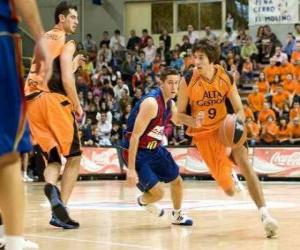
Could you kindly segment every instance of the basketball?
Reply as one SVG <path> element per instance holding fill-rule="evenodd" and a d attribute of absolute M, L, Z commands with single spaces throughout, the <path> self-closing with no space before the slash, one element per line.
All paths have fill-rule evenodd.
<path fill-rule="evenodd" d="M 232 148 L 237 147 L 244 144 L 245 141 L 247 137 L 247 134 L 246 129 L 243 122 L 235 115 L 227 115 L 223 122 L 222 123 L 219 129 L 219 136 L 221 140 L 222 143 L 227 146 Z"/>

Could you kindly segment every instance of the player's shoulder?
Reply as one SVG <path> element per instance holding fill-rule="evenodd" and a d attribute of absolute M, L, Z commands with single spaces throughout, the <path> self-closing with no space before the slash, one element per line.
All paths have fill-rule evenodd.
<path fill-rule="evenodd" d="M 234 78 L 232 74 L 221 66 L 219 65 L 215 66 L 217 67 L 219 77 L 223 80 L 231 84 L 232 86 L 234 83 Z"/>

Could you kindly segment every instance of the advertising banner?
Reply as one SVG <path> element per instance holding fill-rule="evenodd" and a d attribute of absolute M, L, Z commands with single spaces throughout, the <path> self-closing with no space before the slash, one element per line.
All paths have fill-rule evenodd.
<path fill-rule="evenodd" d="M 83 148 L 82 161 L 81 159 L 80 175 L 93 174 L 121 174 L 120 162 L 119 161 L 117 148 L 99 148 L 85 147 L 87 148 Z"/>
<path fill-rule="evenodd" d="M 298 22 L 299 12 L 299 4 L 298 0 L 249 0 L 249 25 L 252 26 L 256 25 L 275 24 L 293 24 Z"/>
<path fill-rule="evenodd" d="M 258 174 L 262 174 L 271 177 L 300 177 L 300 152 L 299 148 L 254 148 L 253 157 L 253 166 L 255 170 Z"/>

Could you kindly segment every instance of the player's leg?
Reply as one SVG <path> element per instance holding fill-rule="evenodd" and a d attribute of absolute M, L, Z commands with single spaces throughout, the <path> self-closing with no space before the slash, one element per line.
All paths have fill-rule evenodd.
<path fill-rule="evenodd" d="M 0 173 L 0 206 L 3 217 L 3 221 L 5 225 L 5 233 L 7 237 L 6 246 L 9 249 L 22 249 L 22 244 L 23 240 L 22 236 L 24 229 L 24 213 L 25 209 L 24 188 L 21 177 L 21 164 L 20 157 L 18 153 L 9 153 L 0 157 L 0 167 L 1 165 Z"/>
<path fill-rule="evenodd" d="M 256 174 L 253 169 L 248 159 L 248 151 L 245 145 L 237 148 L 233 149 L 232 154 L 242 173 L 246 180 L 249 192 L 251 197 L 255 203 L 259 210 L 260 215 L 266 231 L 267 237 L 272 237 L 276 235 L 276 231 L 278 230 L 278 226 L 276 220 L 272 218 L 266 207 L 265 201 L 261 185 Z"/>
<path fill-rule="evenodd" d="M 196 146 L 202 158 L 206 164 L 212 176 L 216 181 L 217 183 L 223 190 L 228 196 L 233 196 L 236 191 L 234 183 L 232 177 L 232 170 L 233 162 L 228 158 L 227 153 L 226 147 L 222 144 L 221 144 L 217 133 L 212 132 L 208 135 L 204 136 L 198 140 L 195 141 Z"/>
<path fill-rule="evenodd" d="M 66 206 L 69 199 L 75 185 L 79 174 L 81 157 L 79 154 L 79 156 L 75 156 L 67 158 L 67 160 L 62 177 L 61 184 L 61 198 Z"/>

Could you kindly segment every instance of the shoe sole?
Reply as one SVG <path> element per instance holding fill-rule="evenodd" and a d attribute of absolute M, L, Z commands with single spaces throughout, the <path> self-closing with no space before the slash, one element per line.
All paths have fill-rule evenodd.
<path fill-rule="evenodd" d="M 62 222 L 58 223 L 54 222 L 55 221 L 50 220 L 49 224 L 56 227 L 66 229 L 77 229 L 80 227 L 78 226 L 72 226 Z"/>
<path fill-rule="evenodd" d="M 266 232 L 267 238 L 272 238 L 277 236 L 278 225 L 277 227 L 277 225 L 272 223 L 272 224 L 265 226 L 265 230 Z"/>

